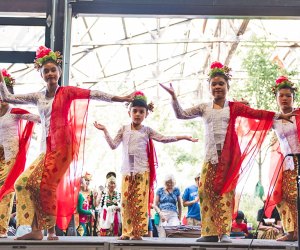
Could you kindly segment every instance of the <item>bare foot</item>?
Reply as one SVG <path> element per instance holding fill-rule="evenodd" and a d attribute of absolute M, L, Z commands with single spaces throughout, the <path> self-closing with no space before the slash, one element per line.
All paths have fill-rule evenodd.
<path fill-rule="evenodd" d="M 131 240 L 143 240 L 141 236 L 134 236 L 129 239 Z"/>
<path fill-rule="evenodd" d="M 7 238 L 8 236 L 5 232 L 4 234 L 0 234 L 0 238 Z"/>
<path fill-rule="evenodd" d="M 16 240 L 41 240 L 43 239 L 43 235 L 42 231 L 36 230 L 37 231 L 33 231 L 20 237 L 17 237 Z"/>
<path fill-rule="evenodd" d="M 59 237 L 55 235 L 57 234 L 54 233 L 48 233 L 47 240 L 59 240 Z"/>
<path fill-rule="evenodd" d="M 293 238 L 294 234 L 293 233 L 289 233 L 285 235 L 284 235 L 281 237 L 276 240 L 278 241 L 294 241 L 294 236 Z"/>
<path fill-rule="evenodd" d="M 122 235 L 117 239 L 120 240 L 130 240 L 130 237 Z"/>

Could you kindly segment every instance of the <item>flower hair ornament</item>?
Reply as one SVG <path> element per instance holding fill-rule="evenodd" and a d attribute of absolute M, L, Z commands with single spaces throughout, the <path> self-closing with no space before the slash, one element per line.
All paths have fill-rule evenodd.
<path fill-rule="evenodd" d="M 134 94 L 134 98 L 132 102 L 128 104 L 130 108 L 133 107 L 137 106 L 144 107 L 148 110 L 152 112 L 154 109 L 154 105 L 151 101 L 148 105 L 147 103 L 147 99 L 143 92 L 139 91 L 136 91 Z"/>
<path fill-rule="evenodd" d="M 58 51 L 53 52 L 51 49 L 44 46 L 40 46 L 37 50 L 36 53 L 36 57 L 34 61 L 34 69 L 35 67 L 38 71 L 41 68 L 46 61 L 54 61 L 57 65 L 61 66 L 62 60 L 62 56 L 60 52 Z"/>
<path fill-rule="evenodd" d="M 228 67 L 219 62 L 216 61 L 212 63 L 210 67 L 210 70 L 209 75 L 208 73 L 210 79 L 214 77 L 219 74 L 225 75 L 227 79 L 230 80 L 232 75 L 230 74 L 231 68 Z"/>
<path fill-rule="evenodd" d="M 272 87 L 272 91 L 276 96 L 276 94 L 280 89 L 285 88 L 289 88 L 294 91 L 297 91 L 297 89 L 298 88 L 294 87 L 294 83 L 291 82 L 288 78 L 289 77 L 283 76 L 279 76 L 276 80 L 276 84 Z"/>
<path fill-rule="evenodd" d="M 4 81 L 7 87 L 13 87 L 14 83 L 15 83 L 15 79 L 11 77 L 11 76 L 6 69 L 2 69 L 1 71 L 4 79 Z"/>

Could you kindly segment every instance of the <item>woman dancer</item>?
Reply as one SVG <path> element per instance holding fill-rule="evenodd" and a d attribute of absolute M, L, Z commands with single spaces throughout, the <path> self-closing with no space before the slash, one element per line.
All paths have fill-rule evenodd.
<path fill-rule="evenodd" d="M 183 110 L 180 106 L 173 88 L 161 85 L 172 97 L 174 110 L 178 119 L 191 119 L 197 117 L 202 117 L 204 121 L 206 130 L 205 135 L 205 162 L 202 168 L 199 190 L 202 224 L 201 237 L 196 241 L 201 242 L 216 242 L 220 239 L 221 242 L 231 242 L 229 237 L 231 229 L 232 217 L 234 206 L 234 193 L 238 179 L 247 169 L 241 168 L 242 163 L 248 166 L 258 150 L 267 132 L 270 128 L 275 117 L 275 113 L 261 110 L 255 110 L 239 102 L 229 102 L 226 98 L 229 89 L 230 69 L 218 62 L 214 62 L 211 66 L 208 80 L 213 101 L 208 103 L 202 103 L 189 109 Z M 250 131 L 237 125 L 242 124 L 240 117 L 248 118 L 247 122 L 256 124 L 254 131 Z M 289 113 L 287 114 L 278 114 L 277 118 L 288 120 L 293 114 Z M 239 140 L 237 135 L 242 133 L 248 137 Z M 253 119 L 261 120 L 257 124 Z"/>
<path fill-rule="evenodd" d="M 80 142 L 84 140 L 84 132 L 87 115 L 88 104 L 90 99 L 99 100 L 110 102 L 113 101 L 117 102 L 132 101 L 132 95 L 122 97 L 109 95 L 100 91 L 83 89 L 71 86 L 61 87 L 57 84 L 61 75 L 61 56 L 59 52 L 54 52 L 44 46 L 40 46 L 36 53 L 35 66 L 40 72 L 43 79 L 47 85 L 45 91 L 28 94 L 11 95 L 1 80 L 0 87 L 1 94 L 4 100 L 10 103 L 31 104 L 37 105 L 41 118 L 43 127 L 42 152 L 33 164 L 20 176 L 15 185 L 16 186 L 18 202 L 17 205 L 17 218 L 18 224 L 32 225 L 32 232 L 16 239 L 23 240 L 40 240 L 43 238 L 42 229 L 48 229 L 48 240 L 54 240 L 58 239 L 55 234 L 54 227 L 56 223 L 62 229 L 66 229 L 71 218 L 76 208 L 80 187 L 81 167 L 77 166 L 79 153 Z M 72 168 L 68 167 L 73 162 Z"/>
<path fill-rule="evenodd" d="M 286 76 L 280 76 L 277 80 L 272 90 L 275 94 L 277 103 L 282 113 L 287 114 L 291 112 L 294 112 L 298 115 L 290 119 L 294 122 L 290 123 L 283 120 L 281 121 L 274 121 L 273 128 L 275 130 L 279 143 L 277 142 L 274 146 L 275 150 L 272 152 L 272 156 L 271 158 L 273 178 L 271 182 L 271 186 L 268 199 L 265 205 L 266 209 L 266 214 L 269 218 L 276 204 L 286 234 L 276 240 L 281 241 L 298 241 L 297 212 L 297 175 L 298 157 L 287 157 L 284 162 L 283 168 L 280 168 L 283 157 L 286 155 L 300 152 L 300 111 L 298 108 L 294 108 L 294 101 L 296 89 L 291 81 Z"/>

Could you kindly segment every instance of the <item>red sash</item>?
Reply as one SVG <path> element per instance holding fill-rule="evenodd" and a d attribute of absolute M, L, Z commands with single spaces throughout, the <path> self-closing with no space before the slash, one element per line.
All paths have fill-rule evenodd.
<path fill-rule="evenodd" d="M 23 126 L 23 120 L 19 120 L 18 132 L 19 138 L 19 149 L 18 153 L 16 157 L 16 160 L 3 185 L 0 190 L 0 201 L 7 194 L 14 192 L 14 185 L 16 180 L 24 170 L 25 166 L 27 153 L 32 135 L 33 130 L 34 126 L 34 122 L 30 121 L 26 121 L 26 123 L 24 127 Z M 25 110 L 17 108 L 12 108 L 11 110 L 11 114 L 28 114 L 29 112 Z"/>

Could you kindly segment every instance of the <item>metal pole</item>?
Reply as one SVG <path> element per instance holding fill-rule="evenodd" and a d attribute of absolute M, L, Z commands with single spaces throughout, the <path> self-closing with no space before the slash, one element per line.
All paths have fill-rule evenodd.
<path fill-rule="evenodd" d="M 58 3 L 57 0 L 52 0 L 52 8 L 51 23 L 50 40 L 50 48 L 53 50 L 55 50 L 55 28 L 57 12 L 57 7 Z"/>
<path fill-rule="evenodd" d="M 63 0 L 65 1 L 64 26 L 64 34 L 63 49 L 64 53 L 63 58 L 63 63 L 62 67 L 63 71 L 62 76 L 62 86 L 68 86 L 69 84 L 70 61 L 71 39 L 71 35 L 72 15 L 72 7 L 70 1 L 71 0 Z"/>

